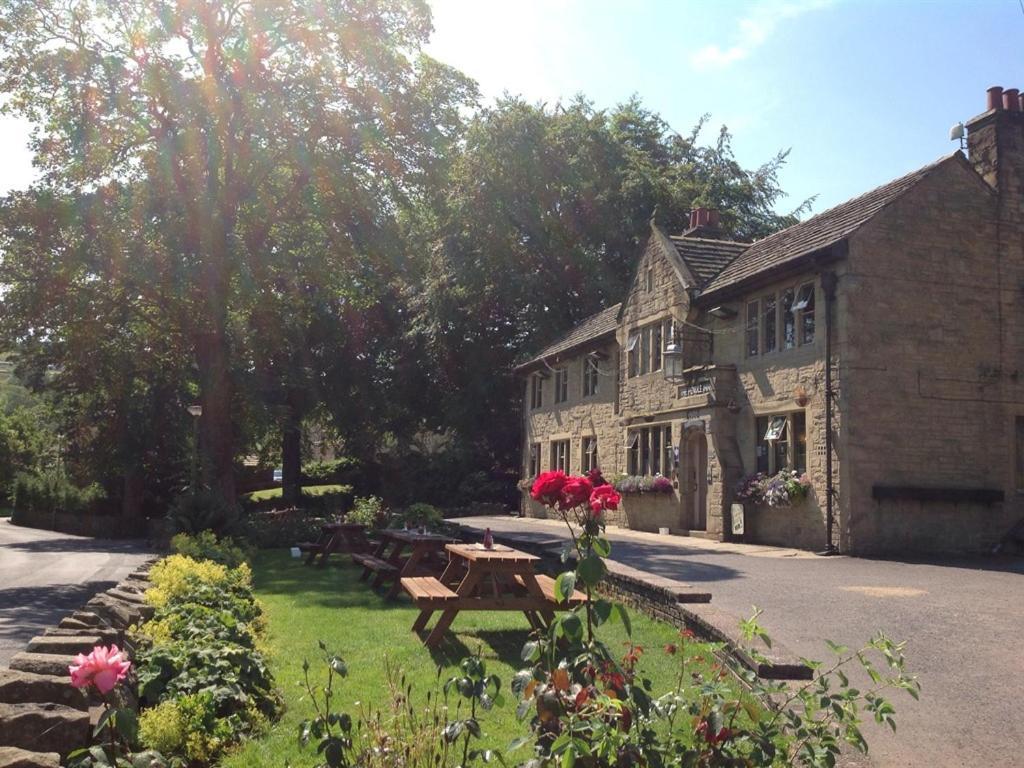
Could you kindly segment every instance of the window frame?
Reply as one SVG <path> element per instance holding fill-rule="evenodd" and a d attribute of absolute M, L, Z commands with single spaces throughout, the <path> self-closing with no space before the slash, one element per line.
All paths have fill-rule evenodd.
<path fill-rule="evenodd" d="M 554 404 L 561 404 L 568 401 L 568 367 L 563 366 L 554 370 Z"/>
<path fill-rule="evenodd" d="M 760 354 L 760 299 L 752 299 L 747 302 L 746 307 L 745 330 L 745 357 L 749 358 L 756 357 Z"/>
<path fill-rule="evenodd" d="M 586 435 L 581 438 L 581 451 L 580 462 L 581 472 L 584 474 L 598 468 L 598 447 L 596 435 Z"/>
<path fill-rule="evenodd" d="M 797 338 L 800 347 L 814 343 L 816 328 L 815 316 L 816 300 L 816 288 L 815 281 L 800 284 L 794 303 L 794 309 L 798 313 Z M 801 304 L 801 296 L 806 292 Z M 808 328 L 808 317 L 810 322 Z"/>
<path fill-rule="evenodd" d="M 774 352 L 778 350 L 779 303 L 775 293 L 765 295 L 761 299 L 761 354 L 767 354 Z"/>
<path fill-rule="evenodd" d="M 594 396 L 598 393 L 598 389 L 600 377 L 599 359 L 594 355 L 588 355 L 584 357 L 582 364 L 582 398 Z"/>
<path fill-rule="evenodd" d="M 773 475 L 784 469 L 796 470 L 801 473 L 807 473 L 807 437 L 806 426 L 807 422 L 805 409 L 783 412 L 755 414 L 755 471 Z M 766 438 L 773 430 L 779 419 L 783 420 L 781 429 L 777 430 L 778 437 L 770 441 Z M 785 458 L 780 467 L 779 447 L 784 447 Z"/>
<path fill-rule="evenodd" d="M 564 439 L 554 440 L 550 441 L 550 469 L 553 471 L 561 470 L 567 474 L 570 472 L 571 452 L 571 441 L 568 437 Z M 563 454 L 561 449 L 565 449 Z"/>
<path fill-rule="evenodd" d="M 534 442 L 530 444 L 529 451 L 528 465 L 529 471 L 529 477 L 535 477 L 540 474 L 541 462 L 541 442 Z"/>
<path fill-rule="evenodd" d="M 639 346 L 640 336 L 638 329 L 633 329 L 629 334 L 626 347 L 627 359 L 627 378 L 637 377 L 639 368 L 638 352 L 637 347 Z"/>
<path fill-rule="evenodd" d="M 543 377 L 538 373 L 531 374 L 530 389 L 530 410 L 536 410 L 543 407 Z"/>

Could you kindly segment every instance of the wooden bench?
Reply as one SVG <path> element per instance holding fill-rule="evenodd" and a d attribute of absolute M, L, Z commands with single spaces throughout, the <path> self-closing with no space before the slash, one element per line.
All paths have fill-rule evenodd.
<path fill-rule="evenodd" d="M 319 542 L 300 542 L 296 545 L 302 553 L 307 555 L 305 562 L 306 565 L 310 565 L 315 560 L 316 556 L 322 553 L 324 548 L 323 544 Z"/>
<path fill-rule="evenodd" d="M 579 590 L 574 589 L 573 594 L 566 602 L 561 603 L 556 599 L 555 590 L 555 579 L 549 576 L 541 574 L 537 574 L 535 578 L 538 585 L 541 589 L 546 599 L 551 602 L 562 607 L 574 607 L 585 603 L 587 599 L 586 594 Z M 523 577 L 516 575 L 514 580 L 521 586 L 526 587 Z"/>
<path fill-rule="evenodd" d="M 458 594 L 446 586 L 438 578 L 426 576 L 427 577 L 401 577 L 401 586 L 410 596 L 418 607 L 425 608 L 442 607 L 446 604 L 459 599 Z"/>
<path fill-rule="evenodd" d="M 367 573 L 371 571 L 379 573 L 394 573 L 399 570 L 396 566 L 382 559 L 370 554 L 360 553 L 356 553 L 352 555 L 353 561 L 362 566 L 366 569 Z"/>

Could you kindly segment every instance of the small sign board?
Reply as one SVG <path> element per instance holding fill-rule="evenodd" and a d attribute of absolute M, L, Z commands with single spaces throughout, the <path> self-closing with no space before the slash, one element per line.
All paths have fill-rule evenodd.
<path fill-rule="evenodd" d="M 744 534 L 744 505 L 740 503 L 733 503 L 731 506 L 731 531 L 733 535 L 740 536 Z"/>
<path fill-rule="evenodd" d="M 693 373 L 687 374 L 678 389 L 677 397 L 684 398 L 704 394 L 710 394 L 712 391 L 712 384 L 710 376 L 702 372 Z"/>

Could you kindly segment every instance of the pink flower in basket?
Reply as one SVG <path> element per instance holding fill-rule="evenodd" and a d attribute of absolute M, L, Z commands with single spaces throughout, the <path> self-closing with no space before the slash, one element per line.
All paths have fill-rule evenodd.
<path fill-rule="evenodd" d="M 79 654 L 75 660 L 75 664 L 69 666 L 72 685 L 77 688 L 85 688 L 93 684 L 103 694 L 109 693 L 128 674 L 131 664 L 116 644 L 109 647 L 97 646 L 87 655 Z"/>

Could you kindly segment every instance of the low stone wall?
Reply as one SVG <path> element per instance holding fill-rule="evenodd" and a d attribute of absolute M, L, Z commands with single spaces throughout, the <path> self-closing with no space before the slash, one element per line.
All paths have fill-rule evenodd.
<path fill-rule="evenodd" d="M 90 700 L 83 691 L 71 687 L 68 668 L 77 653 L 89 653 L 94 646 L 116 644 L 124 649 L 127 629 L 152 615 L 152 608 L 144 602 L 143 593 L 147 587 L 149 563 L 131 574 L 117 586 L 95 596 L 81 609 L 63 618 L 56 627 L 51 627 L 30 641 L 25 651 L 15 655 L 10 661 L 9 669 L 0 669 L 0 768 L 57 768 L 70 752 L 90 744 L 92 729 L 89 708 L 99 702 Z"/>
<path fill-rule="evenodd" d="M 104 538 L 136 538 L 147 535 L 148 520 L 143 519 L 136 521 L 133 526 L 117 515 L 96 514 L 91 512 L 80 513 L 46 512 L 15 510 L 11 518 L 11 523 L 16 525 L 77 535 Z"/>
<path fill-rule="evenodd" d="M 756 543 L 810 550 L 815 551 L 824 549 L 826 542 L 825 513 L 813 499 L 809 498 L 791 506 L 773 507 L 765 505 L 746 505 L 744 516 L 745 533 L 740 540 L 751 543 Z"/>
<path fill-rule="evenodd" d="M 678 496 L 674 493 L 638 493 L 624 494 L 622 498 L 621 511 L 625 518 L 623 527 L 639 531 L 658 532 L 659 528 L 666 527 L 674 534 L 685 530 L 682 519 L 683 513 Z"/>

